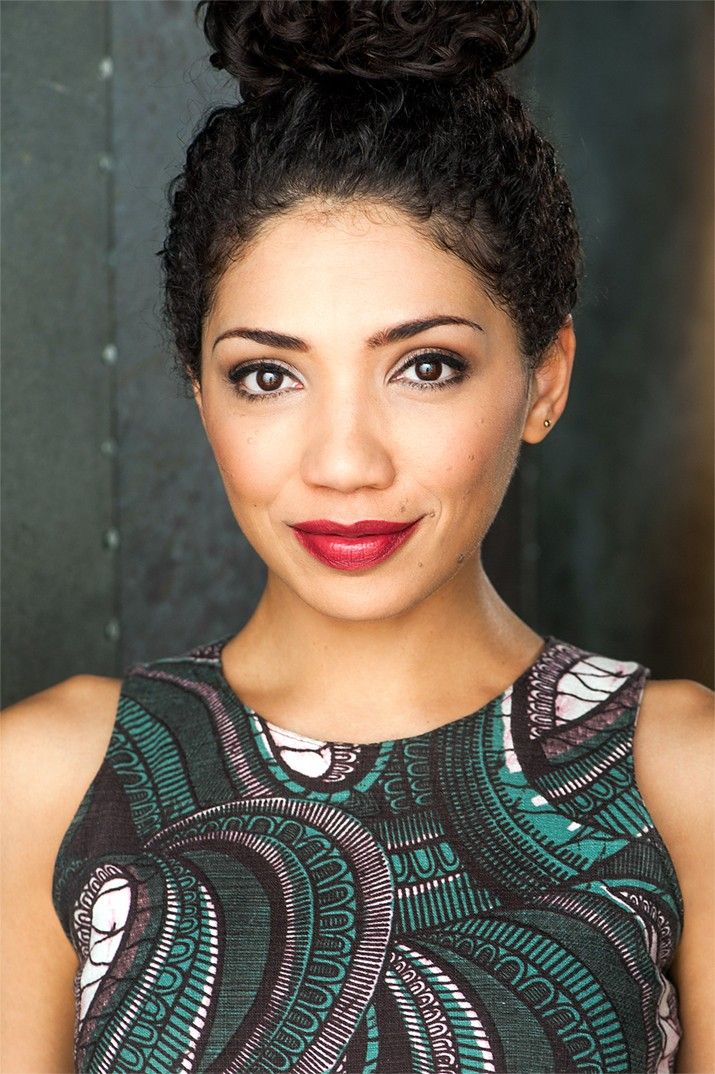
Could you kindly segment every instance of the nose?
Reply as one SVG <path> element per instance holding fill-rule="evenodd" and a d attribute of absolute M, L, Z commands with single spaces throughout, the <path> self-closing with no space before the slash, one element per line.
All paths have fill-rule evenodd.
<path fill-rule="evenodd" d="M 366 390 L 356 395 L 354 385 L 348 391 L 332 391 L 318 402 L 310 417 L 302 459 L 301 472 L 305 483 L 348 493 L 364 487 L 387 488 L 394 482 L 395 468 L 389 440 L 390 428 L 389 420 Z"/>

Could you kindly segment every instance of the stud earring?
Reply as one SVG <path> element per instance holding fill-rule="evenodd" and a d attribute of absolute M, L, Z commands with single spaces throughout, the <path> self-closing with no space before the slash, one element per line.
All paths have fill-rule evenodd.
<path fill-rule="evenodd" d="M 551 422 L 548 418 L 543 420 L 545 421 L 543 422 L 544 426 L 548 427 L 551 426 Z"/>

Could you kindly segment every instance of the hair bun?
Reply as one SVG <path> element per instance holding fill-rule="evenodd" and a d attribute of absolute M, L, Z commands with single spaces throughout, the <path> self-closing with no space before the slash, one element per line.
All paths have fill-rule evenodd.
<path fill-rule="evenodd" d="M 243 100 L 268 95 L 288 80 L 348 75 L 370 79 L 399 79 L 409 77 L 434 80 L 487 77 L 514 64 L 529 50 L 537 34 L 537 0 L 336 0 L 198 0 L 196 15 L 205 7 L 203 29 L 213 50 L 209 62 L 237 78 Z"/>

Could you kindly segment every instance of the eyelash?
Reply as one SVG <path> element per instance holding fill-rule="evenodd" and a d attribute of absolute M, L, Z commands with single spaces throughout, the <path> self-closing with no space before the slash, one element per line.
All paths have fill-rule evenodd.
<path fill-rule="evenodd" d="M 397 371 L 399 375 L 412 366 L 426 361 L 431 358 L 455 370 L 458 374 L 446 381 L 436 382 L 407 382 L 419 391 L 426 390 L 430 391 L 449 387 L 462 382 L 469 376 L 468 363 L 455 355 L 439 351 L 431 350 L 415 355 Z M 268 371 L 292 376 L 286 368 L 269 361 L 260 360 L 235 366 L 228 371 L 227 378 L 238 395 L 250 402 L 269 400 L 283 395 L 291 389 L 280 389 L 269 392 L 247 392 L 239 386 L 241 379 L 254 372 Z"/>

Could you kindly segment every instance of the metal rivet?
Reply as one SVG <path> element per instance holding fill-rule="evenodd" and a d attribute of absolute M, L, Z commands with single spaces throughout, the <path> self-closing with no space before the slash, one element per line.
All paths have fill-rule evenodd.
<path fill-rule="evenodd" d="M 112 77 L 114 70 L 113 59 L 109 56 L 105 56 L 99 61 L 98 68 L 100 78 L 105 79 Z"/>
<path fill-rule="evenodd" d="M 104 547 L 110 550 L 114 550 L 119 547 L 120 541 L 120 535 L 118 529 L 115 527 L 110 527 L 105 532 L 103 536 L 103 543 Z"/>
<path fill-rule="evenodd" d="M 107 343 L 102 351 L 102 360 L 107 364 L 111 365 L 116 363 L 118 355 L 117 346 L 113 343 Z"/>
<path fill-rule="evenodd" d="M 113 167 L 113 161 L 112 156 L 108 153 L 101 153 L 98 157 L 97 163 L 100 170 L 107 172 L 111 171 Z"/>
<path fill-rule="evenodd" d="M 112 618 L 105 624 L 104 633 L 108 640 L 113 641 L 117 641 L 121 635 L 121 630 L 119 622 L 116 618 Z"/>

